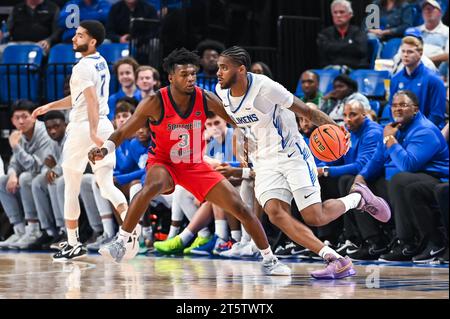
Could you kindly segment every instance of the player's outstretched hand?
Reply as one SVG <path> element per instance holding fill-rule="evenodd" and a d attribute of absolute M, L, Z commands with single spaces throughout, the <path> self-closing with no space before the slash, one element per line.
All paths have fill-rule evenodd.
<path fill-rule="evenodd" d="M 48 105 L 44 105 L 44 106 L 39 107 L 35 109 L 32 113 L 32 117 L 35 119 L 39 116 L 48 112 L 49 110 L 49 109 Z"/>
<path fill-rule="evenodd" d="M 105 157 L 106 149 L 102 149 L 98 147 L 94 147 L 89 151 L 88 156 L 89 161 L 91 161 L 94 165 L 96 161 L 101 160 Z"/>

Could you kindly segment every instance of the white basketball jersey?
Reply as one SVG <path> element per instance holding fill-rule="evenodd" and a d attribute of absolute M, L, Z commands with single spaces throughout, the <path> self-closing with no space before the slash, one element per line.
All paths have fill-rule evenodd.
<path fill-rule="evenodd" d="M 97 52 L 96 53 L 82 58 L 73 68 L 73 69 L 70 81 L 70 85 L 72 104 L 72 109 L 69 116 L 69 122 L 79 122 L 88 121 L 87 104 L 83 92 L 88 87 L 94 86 L 96 92 L 99 105 L 99 116 L 102 117 L 106 116 L 109 112 L 108 102 L 110 75 L 107 63 L 103 57 Z"/>
<path fill-rule="evenodd" d="M 296 150 L 296 143 L 303 149 L 307 146 L 306 145 L 298 130 L 295 114 L 288 109 L 293 103 L 293 95 L 280 84 L 263 75 L 258 74 L 248 73 L 248 88 L 246 94 L 241 97 L 232 97 L 230 93 L 230 89 L 221 89 L 218 83 L 216 87 L 216 92 L 224 104 L 226 111 L 239 127 L 247 129 L 253 137 L 256 142 L 256 148 L 252 156 L 255 166 L 260 166 L 266 164 L 272 164 L 277 161 L 278 156 L 282 155 L 285 156 Z"/>

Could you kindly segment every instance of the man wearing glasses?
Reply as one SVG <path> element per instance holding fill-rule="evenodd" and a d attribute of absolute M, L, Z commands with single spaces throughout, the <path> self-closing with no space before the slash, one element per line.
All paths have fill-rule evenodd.
<path fill-rule="evenodd" d="M 393 98 L 392 109 L 392 116 L 395 121 L 385 126 L 383 134 L 383 140 L 378 143 L 377 150 L 371 159 L 355 178 L 355 182 L 367 184 L 376 195 L 384 198 L 389 202 L 395 217 L 390 220 L 395 222 L 396 238 L 388 238 L 389 228 L 384 233 L 376 219 L 365 218 L 365 214 L 356 214 L 355 220 L 365 242 L 366 248 L 373 259 L 379 258 L 383 261 L 409 261 L 421 252 L 423 237 L 429 235 L 422 232 L 422 226 L 411 214 L 413 208 L 405 190 L 407 186 L 416 182 L 431 181 L 438 183 L 440 178 L 449 178 L 449 156 L 447 144 L 439 129 L 419 111 L 419 100 L 413 92 L 405 90 L 396 92 Z M 375 247 L 368 245 L 374 241 L 385 242 L 384 248 L 381 244 Z M 388 248 L 388 242 L 395 239 L 394 244 Z"/>

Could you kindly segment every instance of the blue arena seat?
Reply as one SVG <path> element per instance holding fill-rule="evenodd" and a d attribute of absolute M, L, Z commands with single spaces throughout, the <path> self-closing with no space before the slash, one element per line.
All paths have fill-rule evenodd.
<path fill-rule="evenodd" d="M 98 51 L 105 59 L 109 64 L 113 64 L 120 59 L 129 56 L 129 45 L 126 43 L 111 43 L 107 44 L 102 44 L 102 45 L 98 47 Z"/>
<path fill-rule="evenodd" d="M 64 83 L 67 76 L 70 76 L 74 64 L 76 64 L 81 57 L 81 53 L 75 53 L 71 44 L 58 44 L 50 49 L 46 75 L 46 88 L 47 86 L 46 96 L 48 101 L 53 101 L 64 97 Z"/>
<path fill-rule="evenodd" d="M 364 95 L 368 97 L 372 97 L 381 98 L 385 97 L 385 79 L 389 79 L 389 71 L 380 71 L 360 69 L 361 70 L 356 70 L 350 73 L 350 77 L 355 80 L 358 84 L 358 91 Z"/>
<path fill-rule="evenodd" d="M 372 109 L 378 117 L 379 114 L 380 106 L 380 102 L 378 101 L 371 100 L 369 101 L 371 109 Z"/>
<path fill-rule="evenodd" d="M 401 44 L 402 39 L 400 38 L 395 38 L 388 40 L 384 45 L 381 51 L 380 56 L 381 59 L 391 59 L 395 56 L 398 51 Z"/>
<path fill-rule="evenodd" d="M 333 88 L 333 79 L 341 73 L 337 70 L 331 69 L 314 69 L 313 71 L 317 73 L 318 74 L 320 78 L 319 85 L 319 91 L 323 93 L 324 95 L 330 92 Z M 295 92 L 295 96 L 302 97 L 304 94 L 301 87 L 301 80 L 299 79 L 297 87 Z"/>
<path fill-rule="evenodd" d="M 5 48 L 0 66 L 0 102 L 7 103 L 12 102 L 18 99 L 29 99 L 37 103 L 40 83 L 40 71 L 43 55 L 43 50 L 39 45 L 31 44 L 12 44 Z"/>

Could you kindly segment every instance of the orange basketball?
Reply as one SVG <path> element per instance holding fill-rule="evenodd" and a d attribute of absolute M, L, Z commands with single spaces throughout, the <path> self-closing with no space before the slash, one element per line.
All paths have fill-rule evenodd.
<path fill-rule="evenodd" d="M 345 136 L 344 132 L 338 127 L 330 124 L 326 124 L 319 127 L 314 130 L 310 136 L 309 145 L 312 152 L 315 157 L 322 161 L 329 162 L 335 161 L 342 157 L 346 153 Z"/>

